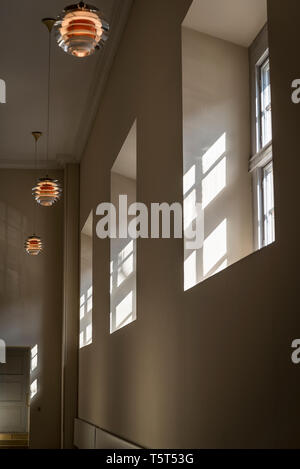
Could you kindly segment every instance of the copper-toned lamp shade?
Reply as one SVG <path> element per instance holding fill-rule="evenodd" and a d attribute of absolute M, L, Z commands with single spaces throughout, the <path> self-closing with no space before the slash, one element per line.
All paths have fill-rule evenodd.
<path fill-rule="evenodd" d="M 28 237 L 25 243 L 25 248 L 26 252 L 30 255 L 36 256 L 40 254 L 42 252 L 43 248 L 43 244 L 41 238 L 38 236 L 33 235 L 33 236 Z"/>
<path fill-rule="evenodd" d="M 94 53 L 97 48 L 106 41 L 109 28 L 108 24 L 100 17 L 99 10 L 95 7 L 81 2 L 77 4 L 69 6 L 65 8 L 62 15 L 55 24 L 56 33 L 58 45 L 67 53 L 80 58 L 82 57 L 86 57 Z"/>
<path fill-rule="evenodd" d="M 40 205 L 48 207 L 52 206 L 56 202 L 58 201 L 61 195 L 62 190 L 57 180 L 47 177 L 38 179 L 36 187 L 34 187 L 32 193 L 35 199 Z"/>

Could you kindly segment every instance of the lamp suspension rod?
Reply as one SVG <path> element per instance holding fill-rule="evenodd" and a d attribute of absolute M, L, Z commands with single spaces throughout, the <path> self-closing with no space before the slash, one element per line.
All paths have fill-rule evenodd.
<path fill-rule="evenodd" d="M 48 164 L 49 154 L 49 140 L 50 118 L 50 92 L 51 70 L 51 35 L 53 27 L 55 23 L 55 19 L 51 18 L 45 18 L 42 20 L 43 24 L 47 27 L 49 33 L 48 54 L 48 86 L 47 107 L 47 133 L 46 154 L 46 160 Z"/>
<path fill-rule="evenodd" d="M 35 144 L 35 170 L 37 170 L 38 162 L 38 150 L 37 152 L 38 145 L 38 141 L 41 136 L 42 136 L 42 132 L 36 131 L 32 132 L 32 134 L 34 138 Z M 37 223 L 37 203 L 35 203 L 34 206 L 34 214 L 33 221 L 34 221 L 33 225 L 34 231 L 34 235 L 36 235 Z"/>

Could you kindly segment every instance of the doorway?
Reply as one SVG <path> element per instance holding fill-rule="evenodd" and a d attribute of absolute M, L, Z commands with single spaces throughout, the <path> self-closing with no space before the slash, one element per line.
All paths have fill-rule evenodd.
<path fill-rule="evenodd" d="M 29 439 L 29 423 L 30 401 L 30 348 L 18 348 L 8 347 L 6 353 L 6 364 L 0 364 L 0 448 L 7 447 L 27 447 Z"/>

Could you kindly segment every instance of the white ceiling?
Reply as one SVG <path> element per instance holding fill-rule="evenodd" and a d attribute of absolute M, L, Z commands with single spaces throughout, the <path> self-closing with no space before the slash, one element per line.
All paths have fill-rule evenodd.
<path fill-rule="evenodd" d="M 35 130 L 46 133 L 47 100 L 48 32 L 40 20 L 45 17 L 56 17 L 68 3 L 68 0 L 28 0 L 24 1 L 0 0 L 0 28 L 2 39 L 0 43 L 0 79 L 6 80 L 7 94 L 7 104 L 0 104 L 0 167 L 33 167 L 33 152 L 34 144 L 31 132 Z M 132 0 L 93 0 L 91 3 L 98 7 L 111 26 L 110 37 L 104 49 L 85 59 L 77 59 L 64 53 L 56 44 L 54 33 L 52 39 L 52 65 L 50 143 L 49 167 L 58 167 L 60 161 L 78 161 L 81 157 L 96 113 L 103 88 L 126 22 Z M 41 166 L 46 165 L 45 159 L 46 149 L 46 135 L 39 142 Z M 69 4 L 75 3 L 70 0 Z"/>
<path fill-rule="evenodd" d="M 128 135 L 118 156 L 112 168 L 112 172 L 116 173 L 123 176 L 131 179 L 136 180 L 137 164 L 137 134 L 136 121 L 135 121 Z"/>
<path fill-rule="evenodd" d="M 248 47 L 253 41 L 259 32 L 267 21 L 267 0 L 194 0 L 190 9 L 183 23 L 184 26 L 215 37 L 243 46 Z"/>

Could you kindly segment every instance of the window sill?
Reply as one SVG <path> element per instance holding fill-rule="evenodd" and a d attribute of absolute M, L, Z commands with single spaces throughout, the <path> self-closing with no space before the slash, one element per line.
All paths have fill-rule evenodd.
<path fill-rule="evenodd" d="M 250 173 L 254 172 L 257 168 L 260 168 L 268 164 L 272 159 L 272 141 L 271 141 L 263 148 L 256 154 L 250 159 L 249 166 L 249 171 Z"/>

